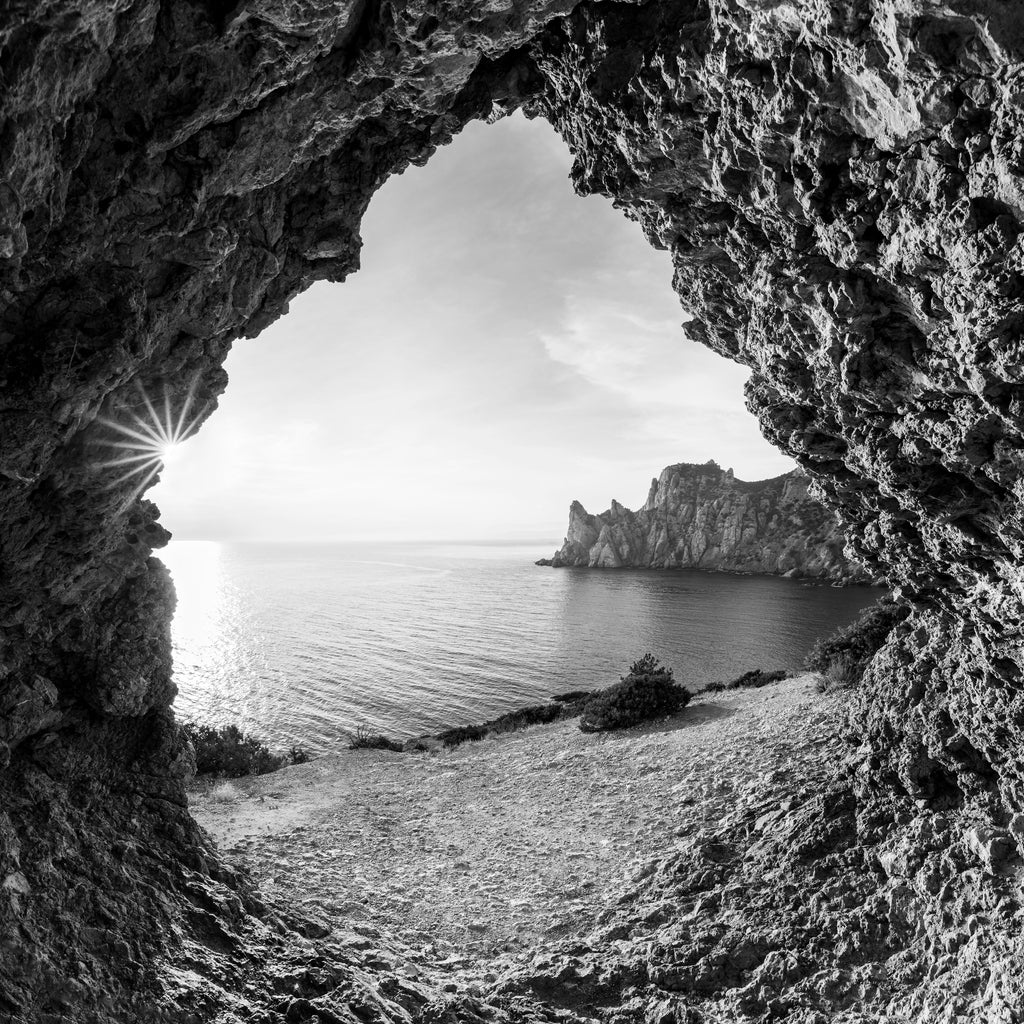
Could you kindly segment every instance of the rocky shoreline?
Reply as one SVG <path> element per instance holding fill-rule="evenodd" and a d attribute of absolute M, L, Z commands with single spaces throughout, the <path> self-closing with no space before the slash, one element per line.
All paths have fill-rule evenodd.
<path fill-rule="evenodd" d="M 797 572 L 776 573 L 761 571 L 723 568 L 640 566 L 581 566 L 568 564 L 553 557 L 536 559 L 533 564 L 538 567 L 580 569 L 615 572 L 626 570 L 640 572 L 690 572 L 743 577 L 771 576 L 794 580 L 807 587 L 829 587 L 842 588 L 859 586 L 877 588 L 884 588 L 888 586 L 885 580 L 880 578 L 839 577 L 835 579 L 803 576 Z"/>

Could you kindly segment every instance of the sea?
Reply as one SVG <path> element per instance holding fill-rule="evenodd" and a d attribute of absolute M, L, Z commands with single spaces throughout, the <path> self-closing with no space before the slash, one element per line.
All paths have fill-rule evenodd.
<path fill-rule="evenodd" d="M 533 564 L 556 547 L 554 543 L 255 544 L 174 541 L 159 554 L 173 575 L 179 600 L 172 626 L 178 715 L 185 720 L 220 726 L 233 723 L 275 747 L 304 746 L 314 754 L 340 750 L 360 725 L 399 739 L 484 720 L 567 691 L 596 689 L 616 683 L 633 661 L 650 651 L 673 670 L 676 680 L 694 689 L 754 669 L 797 669 L 815 640 L 849 623 L 881 593 L 872 587 L 839 588 L 774 577 L 696 571 L 556 569 Z"/>

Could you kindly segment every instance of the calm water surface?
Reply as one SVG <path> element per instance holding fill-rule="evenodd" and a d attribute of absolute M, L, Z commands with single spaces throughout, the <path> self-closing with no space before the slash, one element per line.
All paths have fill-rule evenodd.
<path fill-rule="evenodd" d="M 180 600 L 173 624 L 178 710 L 183 718 L 220 725 L 233 722 L 276 745 L 300 743 L 320 753 L 338 747 L 358 724 L 401 737 L 482 720 L 566 690 L 598 688 L 615 682 L 633 660 L 649 650 L 674 669 L 677 680 L 695 687 L 754 668 L 796 668 L 815 639 L 849 622 L 880 593 L 867 587 L 839 589 L 764 576 L 739 576 L 683 571 L 549 569 L 531 563 L 556 545 L 274 545 L 174 542 L 160 555 L 172 571 Z"/>

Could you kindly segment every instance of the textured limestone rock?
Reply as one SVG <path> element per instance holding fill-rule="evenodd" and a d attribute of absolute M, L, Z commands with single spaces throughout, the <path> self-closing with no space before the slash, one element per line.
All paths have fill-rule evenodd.
<path fill-rule="evenodd" d="M 151 554 L 168 539 L 155 507 L 139 493 L 146 474 L 111 465 L 153 413 L 199 426 L 227 383 L 221 365 L 234 339 L 260 330 L 287 309 L 288 299 L 316 279 L 341 280 L 358 266 L 360 219 L 373 192 L 390 174 L 424 160 L 467 121 L 520 101 L 532 70 L 516 52 L 547 20 L 572 8 L 565 0 L 452 6 L 346 3 L 161 3 L 156 0 L 47 0 L 0 10 L 0 734 L 0 879 L 16 880 L 0 888 L 0 1015 L 34 1020 L 74 1009 L 77 1020 L 158 1019 L 128 1007 L 162 1005 L 169 1019 L 195 1004 L 233 1002 L 244 987 L 241 967 L 225 969 L 223 955 L 244 961 L 240 943 L 222 943 L 198 917 L 188 893 L 170 885 L 177 862 L 216 872 L 185 809 L 182 752 L 168 708 L 174 694 L 169 633 L 173 594 L 167 571 Z M 111 868 L 105 850 L 123 834 L 147 851 L 130 874 Z M 164 998 L 156 962 L 161 948 L 175 950 L 181 984 Z M 83 928 L 120 930 L 137 955 L 82 941 Z M 255 988 L 262 1014 L 288 1012 L 265 970 Z M 74 1000 L 65 1003 L 54 978 L 77 978 Z M 102 805 L 101 820 L 85 812 Z"/>
<path fill-rule="evenodd" d="M 749 483 L 736 480 L 731 470 L 723 471 L 715 462 L 700 465 L 682 464 L 667 467 L 652 484 L 644 506 L 635 513 L 613 500 L 609 511 L 591 516 L 579 502 L 572 503 L 568 531 L 562 547 L 552 558 L 538 563 L 556 566 L 687 568 L 811 577 L 848 582 L 866 582 L 866 573 L 844 556 L 845 539 L 834 516 L 808 493 L 808 476 L 799 470 L 768 480 Z"/>
<path fill-rule="evenodd" d="M 689 333 L 753 370 L 746 397 L 768 436 L 799 461 L 840 516 L 856 558 L 917 607 L 876 661 L 860 718 L 865 741 L 857 784 L 862 802 L 899 792 L 925 815 L 955 805 L 998 831 L 1024 810 L 1022 515 L 1024 220 L 1024 18 L 1018 5 L 988 0 L 581 3 L 559 0 L 345 3 L 16 0 L 0 12 L 0 669 L 0 879 L 4 1012 L 61 1013 L 52 978 L 77 978 L 76 1013 L 155 989 L 156 944 L 208 951 L 181 963 L 224 959 L 181 893 L 167 896 L 165 928 L 155 933 L 102 892 L 134 887 L 148 899 L 200 846 L 181 808 L 182 755 L 167 708 L 173 695 L 167 626 L 173 603 L 167 572 L 150 555 L 166 538 L 153 505 L 105 464 L 149 400 L 202 422 L 226 384 L 221 364 L 233 340 L 260 332 L 312 280 L 341 280 L 358 266 L 359 221 L 375 189 L 392 173 L 425 159 L 471 118 L 493 117 L 522 104 L 553 123 L 573 149 L 576 188 L 606 193 L 674 258 L 679 298 L 696 316 Z M 128 928 L 147 964 L 85 942 L 85 927 Z M 149 851 L 129 876 L 104 866 L 110 839 L 123 833 Z M 974 936 L 977 962 L 1013 944 Z M 267 1014 L 291 1012 L 281 996 Z M 81 860 L 65 857 L 81 835 Z M 86 812 L 102 805 L 104 827 Z"/>
<path fill-rule="evenodd" d="M 1024 921 L 1013 871 L 1003 871 L 979 886 L 991 840 L 976 848 L 974 829 L 962 836 L 954 814 L 916 818 L 906 797 L 901 807 L 858 812 L 858 801 L 840 770 L 823 790 L 821 777 L 804 770 L 823 767 L 821 754 L 802 765 L 798 741 L 786 750 L 803 784 L 788 801 L 772 799 L 775 779 L 756 780 L 735 807 L 703 829 L 686 822 L 686 808 L 677 808 L 681 825 L 675 851 L 639 866 L 630 884 L 586 939 L 555 945 L 506 964 L 495 987 L 501 993 L 527 993 L 611 1024 L 685 1021 L 691 1024 L 786 1021 L 802 1024 L 1017 1020 L 1024 993 L 1012 943 L 994 952 L 990 936 L 993 923 L 1012 936 Z"/>
<path fill-rule="evenodd" d="M 1024 797 L 1020 646 L 1022 531 L 1016 509 L 1022 494 L 1021 279 L 1021 32 L 1017 14 L 992 3 L 961 3 L 918 10 L 887 4 L 789 8 L 751 2 L 726 8 L 679 5 L 598 11 L 585 7 L 547 33 L 537 58 L 547 89 L 530 109 L 555 123 L 576 151 L 575 180 L 579 190 L 609 192 L 674 259 L 676 291 L 698 320 L 689 333 L 753 370 L 746 397 L 768 435 L 809 472 L 845 524 L 852 552 L 872 573 L 882 573 L 919 608 L 915 622 L 895 637 L 863 714 L 877 757 L 873 772 L 922 797 L 950 785 L 963 795 L 985 791 L 1009 814 Z"/>

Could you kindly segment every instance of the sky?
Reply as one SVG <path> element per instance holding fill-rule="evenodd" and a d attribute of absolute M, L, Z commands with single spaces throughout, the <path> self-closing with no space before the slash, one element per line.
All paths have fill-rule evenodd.
<path fill-rule="evenodd" d="M 255 339 L 238 340 L 225 365 L 231 381 L 213 417 L 169 458 L 152 497 L 176 539 L 261 540 L 561 539 L 573 498 L 593 512 L 605 510 L 613 497 L 634 509 L 644 501 L 651 479 L 667 464 L 715 460 L 748 481 L 786 473 L 794 464 L 763 439 L 741 396 L 747 371 L 686 338 L 668 254 L 651 249 L 640 229 L 602 197 L 577 197 L 569 183 L 570 153 L 549 125 L 515 115 L 493 125 L 474 123 L 425 165 L 391 178 L 374 198 L 362 225 L 362 269 L 343 283 L 319 283 L 293 301 L 289 312 Z"/>

